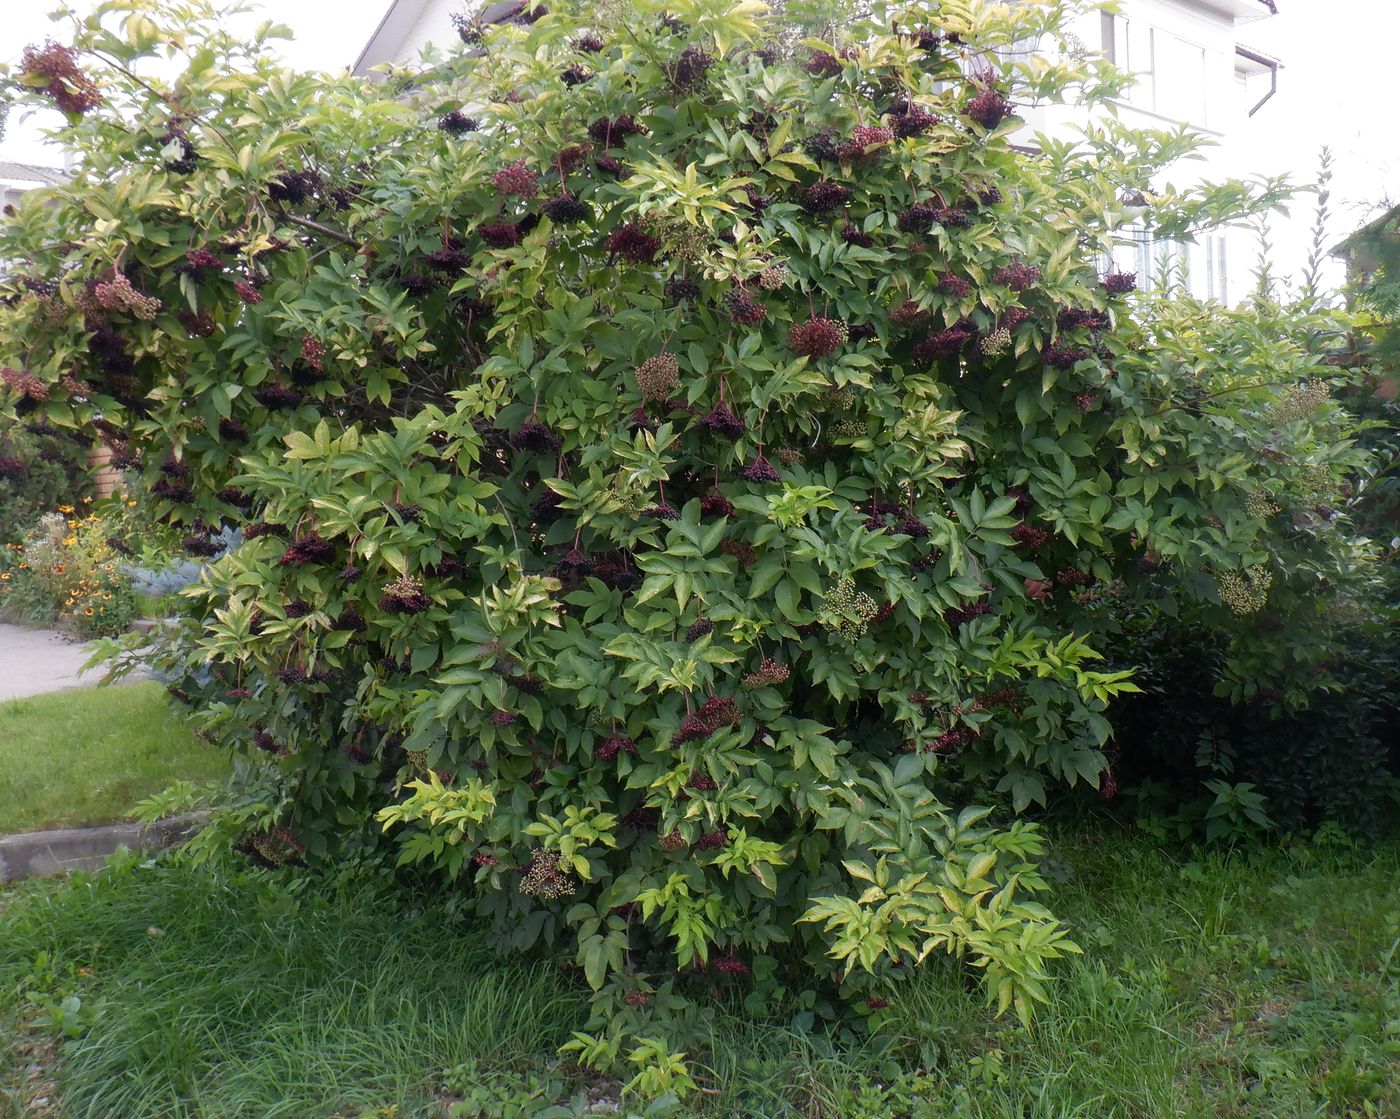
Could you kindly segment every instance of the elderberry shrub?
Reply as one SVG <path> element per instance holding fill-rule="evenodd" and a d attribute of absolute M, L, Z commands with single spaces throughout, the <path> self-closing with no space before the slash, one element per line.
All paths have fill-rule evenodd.
<path fill-rule="evenodd" d="M 1360 466 L 1298 318 L 1268 324 L 1178 300 L 1165 309 L 1100 277 L 1090 250 L 1110 234 L 1092 216 L 1121 210 L 1108 184 L 1143 180 L 1133 145 L 1046 162 L 1015 150 L 1004 118 L 1031 95 L 1008 73 L 967 71 L 1045 17 L 1020 5 L 992 5 L 954 36 L 930 24 L 925 4 L 876 20 L 851 3 L 830 50 L 785 58 L 744 44 L 800 40 L 779 13 L 736 4 L 692 24 L 627 6 L 562 2 L 465 15 L 466 46 L 414 83 L 281 76 L 263 45 L 153 9 L 149 50 L 187 34 L 199 67 L 180 75 L 133 45 L 120 70 L 105 65 L 95 16 L 68 54 L 35 54 L 33 75 L 84 73 L 105 96 L 72 104 L 82 163 L 65 192 L 0 227 L 0 259 L 23 261 L 26 281 L 0 279 L 0 352 L 26 364 L 5 382 L 0 408 L 92 434 L 146 467 L 159 512 L 191 538 L 236 514 L 248 528 L 153 653 L 229 748 L 250 757 L 214 826 L 237 831 L 240 805 L 275 804 L 276 822 L 242 847 L 295 850 L 306 864 L 373 850 L 440 874 L 507 947 L 559 944 L 598 995 L 582 1060 L 617 1071 L 642 1037 L 684 1050 L 694 1018 L 658 987 L 706 1005 L 717 991 L 775 997 L 782 982 L 810 984 L 834 1020 L 860 1014 L 910 971 L 910 945 L 944 937 L 955 956 L 976 955 L 991 997 L 1027 1016 L 1069 945 L 1064 928 L 1038 904 L 1040 833 L 1011 817 L 1060 787 L 1101 781 L 1114 697 L 1130 685 L 1104 593 L 1173 599 L 1199 629 L 1229 634 L 1231 661 L 1295 674 L 1286 688 L 1325 686 L 1326 635 L 1294 645 L 1245 623 L 1256 602 L 1294 626 L 1349 589 L 1342 559 L 1366 556 L 1344 513 L 1322 519 L 1306 510 L 1345 507 L 1339 480 Z M 135 119 L 170 120 L 158 88 L 181 89 L 181 123 L 205 156 L 177 170 L 155 166 Z M 1275 195 L 1207 189 L 1173 196 L 1173 221 L 1266 210 Z M 924 883 L 891 901 L 889 933 L 866 932 L 872 875 Z M 995 929 L 975 943 L 948 921 L 947 898 L 975 924 L 996 895 Z M 1036 100 L 1090 79 L 1070 62 L 1036 78 Z M 270 151 L 236 174 L 210 153 Z M 36 104 L 86 90 L 35 86 L 15 95 Z M 23 469 L 0 438 L 6 485 Z"/>

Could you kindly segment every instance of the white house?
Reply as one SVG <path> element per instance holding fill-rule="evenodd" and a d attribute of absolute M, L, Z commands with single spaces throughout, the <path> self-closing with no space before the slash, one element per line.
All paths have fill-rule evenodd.
<path fill-rule="evenodd" d="M 1119 13 L 1095 12 L 1080 17 L 1070 29 L 1088 49 L 1099 52 L 1138 79 L 1117 108 L 1120 119 L 1133 128 L 1167 128 L 1186 123 L 1213 142 L 1202 159 L 1179 165 L 1169 176 L 1181 187 L 1195 182 L 1249 176 L 1253 169 L 1244 165 L 1237 142 L 1257 113 L 1265 112 L 1279 81 L 1280 62 L 1246 45 L 1247 26 L 1277 13 L 1275 0 L 1119 0 Z M 1183 276 L 1194 294 L 1233 303 L 1245 293 L 1254 261 L 1253 234 L 1243 230 L 1216 231 L 1187 246 L 1155 240 L 1148 229 L 1139 229 L 1134 242 L 1116 253 L 1118 265 L 1150 281 L 1172 271 Z M 1084 121 L 1084 111 L 1073 106 L 1054 106 L 1026 111 L 1027 129 L 1063 138 Z"/>
<path fill-rule="evenodd" d="M 1248 128 L 1251 116 L 1264 109 L 1279 79 L 1280 62 L 1250 48 L 1241 36 L 1249 24 L 1276 14 L 1276 0 L 1119 0 L 1117 14 L 1096 11 L 1079 17 L 1070 29 L 1088 50 L 1100 52 L 1138 79 L 1118 109 L 1120 118 L 1133 127 L 1169 127 L 1188 123 L 1215 143 L 1203 159 L 1172 172 L 1179 186 L 1195 181 L 1247 176 L 1251 169 L 1242 165 L 1232 141 Z M 1183 277 L 1195 295 L 1233 302 L 1244 293 L 1253 261 L 1252 237 L 1246 230 L 1215 231 L 1191 246 L 1162 242 L 1143 229 L 1116 254 L 1119 267 L 1138 273 L 1143 284 L 1173 273 Z M 451 16 L 478 6 L 470 0 L 390 0 L 381 21 L 355 63 L 354 72 L 362 74 L 383 63 L 412 62 L 428 44 L 445 47 L 457 38 Z M 1085 121 L 1085 110 L 1072 105 L 1025 109 L 1024 143 L 1036 132 L 1063 137 Z"/>
<path fill-rule="evenodd" d="M 29 190 L 45 186 L 57 185 L 65 180 L 66 176 L 62 170 L 9 161 L 0 160 L 0 207 L 17 202 L 21 195 Z"/>
<path fill-rule="evenodd" d="M 457 37 L 451 18 L 454 13 L 476 9 L 476 2 L 459 0 L 389 0 L 385 14 L 355 62 L 353 70 L 357 74 L 365 74 L 375 66 L 385 63 L 403 64 L 414 60 L 424 47 L 431 44 L 445 46 Z"/>

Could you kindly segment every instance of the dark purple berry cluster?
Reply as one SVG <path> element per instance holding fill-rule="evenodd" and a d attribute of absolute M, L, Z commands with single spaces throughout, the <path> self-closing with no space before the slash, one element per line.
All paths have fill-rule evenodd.
<path fill-rule="evenodd" d="M 764 657 L 756 670 L 745 675 L 741 681 L 743 687 L 750 690 L 766 687 L 777 686 L 787 682 L 790 677 L 790 667 L 784 664 L 780 664 L 770 657 Z"/>
<path fill-rule="evenodd" d="M 712 620 L 703 617 L 698 619 L 686 629 L 685 634 L 687 641 L 694 642 L 714 632 L 715 625 Z"/>
<path fill-rule="evenodd" d="M 745 421 L 722 403 L 717 403 L 699 422 L 700 427 L 709 434 L 733 441 L 739 440 L 747 432 Z"/>
<path fill-rule="evenodd" d="M 268 185 L 268 195 L 271 201 L 300 205 L 304 203 L 321 187 L 321 177 L 317 172 L 310 170 L 290 171 L 278 175 Z"/>
<path fill-rule="evenodd" d="M 1041 273 L 1038 267 L 1022 263 L 1018 261 L 999 268 L 993 272 L 992 277 L 993 282 L 1004 285 L 1014 291 L 1023 292 L 1039 280 Z"/>
<path fill-rule="evenodd" d="M 814 50 L 804 64 L 804 69 L 811 75 L 824 78 L 838 76 L 843 72 L 843 63 L 839 58 L 829 52 L 821 50 Z"/>
<path fill-rule="evenodd" d="M 254 392 L 254 398 L 264 407 L 272 411 L 295 408 L 300 405 L 302 398 L 301 394 L 290 387 L 276 383 L 271 383 Z"/>
<path fill-rule="evenodd" d="M 984 129 L 991 130 L 999 126 L 1011 113 L 1015 106 L 995 88 L 988 86 L 968 102 L 966 109 L 967 116 Z"/>
<path fill-rule="evenodd" d="M 714 57 L 699 47 L 692 45 L 686 48 L 679 57 L 665 67 L 666 74 L 675 89 L 681 92 L 692 92 L 704 85 L 708 73 L 714 62 Z"/>
<path fill-rule="evenodd" d="M 851 190 L 845 186 L 827 181 L 823 181 L 812 184 L 801 195 L 801 206 L 808 213 L 814 215 L 822 214 L 844 207 L 852 196 Z"/>
<path fill-rule="evenodd" d="M 853 129 L 846 141 L 841 144 L 839 152 L 841 160 L 845 162 L 852 162 L 868 158 L 889 145 L 894 140 L 894 132 L 889 128 L 881 126 L 860 125 Z"/>
<path fill-rule="evenodd" d="M 827 356 L 840 350 L 850 334 L 846 323 L 815 315 L 805 322 L 791 327 L 788 333 L 787 344 L 794 353 L 815 359 Z"/>
<path fill-rule="evenodd" d="M 990 604 L 983 602 L 977 602 L 958 607 L 951 607 L 944 611 L 944 621 L 952 629 L 956 629 L 978 617 L 990 614 L 992 609 Z"/>
<path fill-rule="evenodd" d="M 840 140 L 836 130 L 825 127 L 802 141 L 801 148 L 805 154 L 815 161 L 834 163 L 840 160 Z"/>
<path fill-rule="evenodd" d="M 760 323 L 767 317 L 767 307 L 751 299 L 747 293 L 740 289 L 733 289 L 725 294 L 724 301 L 731 321 L 739 325 L 754 326 Z"/>
<path fill-rule="evenodd" d="M 442 247 L 424 255 L 423 260 L 432 270 L 448 273 L 460 273 L 470 261 L 469 255 L 454 243 L 444 243 Z"/>
<path fill-rule="evenodd" d="M 437 127 L 444 133 L 453 136 L 458 136 L 476 131 L 478 127 L 477 120 L 459 110 L 453 110 L 438 118 Z"/>
<path fill-rule="evenodd" d="M 482 240 L 489 246 L 496 248 L 509 248 L 520 244 L 522 237 L 522 232 L 517 224 L 509 221 L 499 221 L 480 225 L 477 231 Z"/>
<path fill-rule="evenodd" d="M 19 64 L 20 75 L 26 82 L 39 88 L 65 113 L 80 115 L 87 113 L 102 103 L 103 98 L 96 84 L 78 65 L 76 51 L 49 38 L 42 47 L 31 44 L 24 49 Z"/>
<path fill-rule="evenodd" d="M 630 114 L 624 114 L 614 118 L 599 118 L 589 125 L 588 132 L 593 140 L 605 147 L 623 147 L 626 139 L 631 136 L 647 134 L 647 129 Z"/>
<path fill-rule="evenodd" d="M 920 105 L 902 99 L 891 107 L 888 113 L 893 133 L 902 140 L 924 135 L 938 123 L 938 118 Z"/>
<path fill-rule="evenodd" d="M 974 336 L 973 331 L 959 324 L 952 327 L 929 334 L 915 345 L 911 354 L 917 362 L 928 362 L 958 354 Z"/>
<path fill-rule="evenodd" d="M 667 280 L 664 290 L 666 297 L 674 306 L 685 302 L 693 302 L 698 299 L 700 292 L 699 284 L 692 278 L 684 276 L 674 276 Z"/>
<path fill-rule="evenodd" d="M 761 452 L 758 457 L 750 463 L 739 470 L 738 475 L 742 480 L 760 484 L 772 484 L 781 480 L 781 476 Z"/>
<path fill-rule="evenodd" d="M 517 160 L 492 174 L 492 182 L 497 192 L 505 196 L 532 197 L 538 192 L 539 176 L 528 169 L 524 160 Z"/>
<path fill-rule="evenodd" d="M 542 208 L 545 215 L 557 225 L 572 224 L 587 221 L 591 216 L 591 208 L 572 194 L 563 193 L 547 201 Z"/>
<path fill-rule="evenodd" d="M 333 628 L 338 631 L 351 632 L 363 632 L 367 627 L 365 620 L 356 607 L 352 605 L 347 605 L 336 618 L 333 624 Z"/>
<path fill-rule="evenodd" d="M 301 566 L 324 563 L 331 559 L 335 553 L 335 544 L 325 540 L 317 532 L 313 531 L 299 537 L 289 545 L 277 562 L 279 566 Z"/>
<path fill-rule="evenodd" d="M 623 753 L 636 754 L 636 747 L 633 740 L 614 731 L 611 735 L 596 746 L 594 752 L 595 758 L 600 761 L 611 761 Z"/>
<path fill-rule="evenodd" d="M 1011 536 L 1018 546 L 1023 546 L 1032 551 L 1039 550 L 1049 539 L 1049 530 L 1033 526 L 1023 521 L 1011 529 Z"/>
<path fill-rule="evenodd" d="M 650 233 L 639 222 L 627 222 L 613 231 L 605 240 L 605 247 L 611 255 L 620 256 L 631 263 L 642 264 L 652 263 L 661 247 L 660 238 Z"/>
<path fill-rule="evenodd" d="M 874 244 L 873 239 L 867 234 L 848 222 L 841 230 L 841 237 L 846 244 L 864 248 L 871 248 Z"/>
<path fill-rule="evenodd" d="M 536 422 L 527 422 L 521 426 L 512 438 L 512 444 L 518 449 L 529 453 L 546 454 L 557 454 L 562 447 L 562 438 L 546 425 Z"/>
<path fill-rule="evenodd" d="M 917 202 L 899 213 L 897 219 L 897 226 L 903 232 L 920 234 L 928 232 L 938 216 L 940 208 L 933 203 L 925 202 Z"/>
<path fill-rule="evenodd" d="M 732 517 L 735 513 L 734 501 L 730 500 L 718 490 L 711 490 L 706 495 L 700 499 L 700 511 L 707 517 Z"/>
<path fill-rule="evenodd" d="M 1046 365 L 1059 369 L 1068 369 L 1072 367 L 1078 362 L 1091 356 L 1088 351 L 1077 347 L 1064 347 L 1056 345 L 1045 348 L 1041 355 L 1041 359 Z"/>
<path fill-rule="evenodd" d="M 1057 317 L 1057 324 L 1061 330 L 1070 330 L 1082 327 L 1095 331 L 1105 329 L 1109 324 L 1108 316 L 1104 312 L 1079 308 L 1065 308 L 1060 311 Z"/>

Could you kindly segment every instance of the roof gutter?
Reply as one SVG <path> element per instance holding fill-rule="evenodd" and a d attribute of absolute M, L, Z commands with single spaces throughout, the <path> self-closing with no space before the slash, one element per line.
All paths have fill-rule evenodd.
<path fill-rule="evenodd" d="M 1278 86 L 1278 74 L 1282 64 L 1277 60 L 1237 45 L 1235 49 L 1236 54 L 1248 60 L 1269 68 L 1271 82 L 1269 91 L 1248 111 L 1247 117 L 1252 117 L 1276 94 Z"/>

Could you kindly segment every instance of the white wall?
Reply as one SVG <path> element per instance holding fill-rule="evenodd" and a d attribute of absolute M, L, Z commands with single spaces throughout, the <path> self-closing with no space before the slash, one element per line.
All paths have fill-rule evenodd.
<path fill-rule="evenodd" d="M 456 41 L 457 37 L 451 18 L 453 14 L 472 6 L 463 4 L 461 0 L 423 0 L 420 13 L 409 20 L 396 20 L 391 15 L 392 27 L 374 58 L 366 60 L 371 65 L 387 61 L 396 64 L 404 64 L 414 61 L 425 46 L 430 44 L 445 47 Z M 409 7 L 418 7 L 417 3 L 410 2 Z"/>

